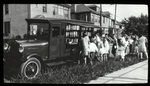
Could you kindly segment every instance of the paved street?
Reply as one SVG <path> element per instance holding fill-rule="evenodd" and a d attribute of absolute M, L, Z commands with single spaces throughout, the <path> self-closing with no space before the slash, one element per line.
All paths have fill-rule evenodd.
<path fill-rule="evenodd" d="M 148 60 L 141 62 L 134 65 L 130 66 L 126 68 L 124 68 L 115 72 L 112 73 L 104 76 L 105 77 L 99 77 L 99 78 L 95 80 L 91 80 L 90 82 L 84 84 L 114 84 L 112 83 L 116 84 L 120 84 L 118 83 L 123 84 L 121 83 L 125 84 L 140 83 L 148 83 Z"/>

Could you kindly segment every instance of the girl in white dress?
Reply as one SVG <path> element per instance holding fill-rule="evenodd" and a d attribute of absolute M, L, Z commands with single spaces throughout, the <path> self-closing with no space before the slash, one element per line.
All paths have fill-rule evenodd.
<path fill-rule="evenodd" d="M 103 39 L 103 56 L 104 60 L 107 60 L 109 52 L 110 46 L 108 41 L 105 36 Z"/>
<path fill-rule="evenodd" d="M 138 48 L 138 43 L 137 38 L 133 38 L 134 42 L 133 40 L 132 46 L 133 52 L 132 51 L 133 55 L 139 56 L 137 55 L 139 55 Z"/>
<path fill-rule="evenodd" d="M 123 44 L 120 43 L 121 39 L 118 39 L 117 48 L 116 53 L 117 51 L 116 56 L 117 57 L 121 57 L 123 60 L 124 62 L 125 54 L 125 47 L 121 45 Z"/>
<path fill-rule="evenodd" d="M 102 56 L 102 52 L 103 46 L 102 40 L 100 36 L 100 33 L 96 32 L 98 33 L 96 34 L 94 40 L 95 38 L 95 43 L 97 46 L 98 50 L 98 54 L 97 58 L 100 62 Z"/>
<path fill-rule="evenodd" d="M 93 62 L 91 62 L 95 59 L 93 58 L 96 57 L 98 52 L 98 49 L 95 43 L 94 42 L 93 37 L 91 37 L 89 45 L 89 57 L 91 65 L 93 65 Z"/>

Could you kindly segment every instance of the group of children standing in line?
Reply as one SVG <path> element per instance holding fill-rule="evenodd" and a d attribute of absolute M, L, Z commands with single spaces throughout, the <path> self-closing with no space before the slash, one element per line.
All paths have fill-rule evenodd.
<path fill-rule="evenodd" d="M 92 59 L 93 61 L 96 56 L 99 61 L 101 61 L 106 60 L 109 53 L 110 47 L 109 43 L 106 37 L 108 36 L 106 36 L 102 33 L 104 35 L 101 35 L 101 32 L 98 32 L 90 37 L 88 35 L 86 31 L 85 33 L 84 31 L 83 36 L 81 39 L 82 48 L 81 53 L 82 51 L 82 55 L 84 58 L 85 65 L 87 62 L 88 57 L 90 59 L 90 63 L 93 64 Z"/>
<path fill-rule="evenodd" d="M 128 36 L 124 34 L 122 34 L 122 37 L 118 38 L 117 39 L 115 35 L 114 34 L 112 38 L 113 40 L 113 45 L 111 51 L 110 50 L 110 41 L 108 36 L 106 35 L 101 31 L 96 32 L 96 34 L 95 34 L 90 37 L 88 35 L 86 31 L 83 33 L 83 37 L 81 39 L 81 43 L 82 47 L 81 52 L 80 52 L 82 56 L 84 59 L 84 63 L 87 64 L 87 59 L 90 59 L 91 66 L 93 64 L 92 59 L 93 61 L 95 57 L 100 61 L 104 61 L 108 58 L 110 53 L 112 53 L 117 59 L 117 57 L 121 57 L 123 61 L 125 60 L 125 56 L 130 54 L 131 55 L 136 55 L 138 57 L 143 58 L 143 55 L 145 55 L 147 59 L 148 57 L 148 55 L 146 45 L 147 40 L 146 37 L 145 37 L 140 34 L 139 35 L 139 40 L 137 35 Z"/>

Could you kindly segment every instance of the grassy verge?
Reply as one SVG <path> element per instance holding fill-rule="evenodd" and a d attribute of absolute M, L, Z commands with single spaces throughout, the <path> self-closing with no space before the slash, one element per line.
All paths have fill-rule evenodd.
<path fill-rule="evenodd" d="M 11 83 L 44 83 L 61 84 L 81 84 L 85 83 L 89 81 L 105 75 L 106 74 L 116 71 L 120 69 L 137 63 L 141 61 L 142 60 L 139 60 L 135 57 L 128 57 L 128 60 L 123 62 L 124 61 L 114 60 L 109 60 L 105 62 L 101 63 L 103 62 L 95 62 L 95 64 L 91 66 L 92 65 L 83 65 L 85 64 L 76 65 L 78 64 L 74 65 L 68 65 L 70 66 L 65 65 L 59 68 L 54 68 L 56 69 L 49 68 L 45 71 L 38 77 L 37 78 L 32 80 L 28 80 L 22 77 L 18 77 L 14 78 L 11 79 Z"/>

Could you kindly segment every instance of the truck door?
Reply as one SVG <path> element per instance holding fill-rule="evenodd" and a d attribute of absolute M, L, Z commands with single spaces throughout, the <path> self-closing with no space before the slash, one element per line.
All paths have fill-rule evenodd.
<path fill-rule="evenodd" d="M 61 44 L 60 39 L 60 35 L 61 27 L 61 23 L 51 23 L 51 33 L 50 37 L 51 35 L 50 44 L 50 50 L 49 48 L 50 52 L 49 50 L 50 54 L 50 59 L 55 58 L 60 56 L 60 42 Z"/>

